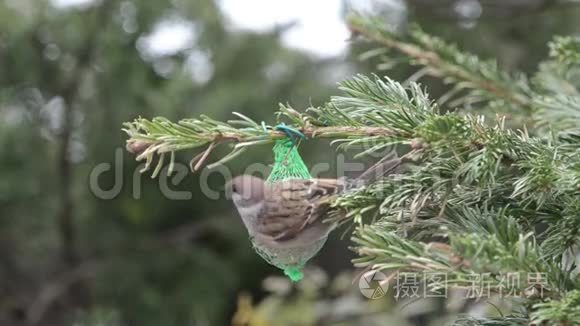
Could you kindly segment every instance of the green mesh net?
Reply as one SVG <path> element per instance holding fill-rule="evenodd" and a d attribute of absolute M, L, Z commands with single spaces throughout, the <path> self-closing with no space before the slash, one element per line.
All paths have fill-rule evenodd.
<path fill-rule="evenodd" d="M 288 276 L 288 277 L 291 281 L 296 282 L 300 281 L 303 277 L 303 274 L 301 270 L 301 267 L 291 267 L 284 269 L 284 274 Z"/>
<path fill-rule="evenodd" d="M 273 168 L 266 182 L 271 183 L 288 179 L 311 179 L 309 171 L 301 157 L 293 140 L 289 139 L 277 140 L 273 148 L 274 160 Z M 286 252 L 280 257 L 280 253 L 274 254 L 260 249 L 253 246 L 257 253 L 269 263 L 283 270 L 285 275 L 287 275 L 291 281 L 296 282 L 303 278 L 303 274 L 301 270 L 306 262 L 313 256 L 312 252 L 307 253 L 303 252 Z M 314 254 L 321 248 L 323 243 L 315 249 Z M 290 256 L 291 263 L 288 262 Z"/>
<path fill-rule="evenodd" d="M 274 156 L 274 161 L 273 168 L 266 182 L 271 183 L 278 181 L 289 179 L 310 179 L 311 176 L 296 147 L 291 139 L 283 139 L 276 142 L 273 148 Z"/>

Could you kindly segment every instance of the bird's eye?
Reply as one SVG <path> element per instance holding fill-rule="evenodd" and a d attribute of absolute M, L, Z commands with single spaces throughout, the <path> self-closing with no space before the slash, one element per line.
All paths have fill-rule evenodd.
<path fill-rule="evenodd" d="M 239 192 L 238 191 L 237 187 L 234 183 L 234 185 L 232 185 L 232 191 L 235 193 Z"/>

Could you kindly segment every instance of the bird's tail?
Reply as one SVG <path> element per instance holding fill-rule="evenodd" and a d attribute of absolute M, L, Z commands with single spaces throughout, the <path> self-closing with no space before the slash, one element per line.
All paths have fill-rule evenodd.
<path fill-rule="evenodd" d="M 365 185 L 371 184 L 384 177 L 391 174 L 395 173 L 400 170 L 402 160 L 398 158 L 396 152 L 391 152 L 384 157 L 364 172 L 357 178 L 357 182 L 361 183 Z"/>

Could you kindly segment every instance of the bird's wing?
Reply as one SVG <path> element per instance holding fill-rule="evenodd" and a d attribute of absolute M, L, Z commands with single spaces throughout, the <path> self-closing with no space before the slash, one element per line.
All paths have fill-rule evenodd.
<path fill-rule="evenodd" d="M 292 239 L 304 229 L 321 222 L 329 207 L 331 200 L 336 194 L 341 192 L 345 187 L 345 182 L 340 179 L 312 179 L 304 180 L 295 179 L 285 181 L 277 182 L 269 186 L 271 191 L 265 191 L 267 195 L 262 210 L 258 216 L 258 220 L 257 231 L 278 241 L 283 241 Z"/>

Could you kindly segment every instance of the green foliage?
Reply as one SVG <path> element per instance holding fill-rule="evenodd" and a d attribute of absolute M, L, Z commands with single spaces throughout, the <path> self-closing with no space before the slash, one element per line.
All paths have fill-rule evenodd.
<path fill-rule="evenodd" d="M 256 32 L 229 29 L 217 2 L 212 0 L 157 1 L 135 0 L 83 1 L 89 4 L 59 8 L 54 5 L 65 1 L 20 0 L 0 2 L 0 325 L 28 325 L 28 312 L 38 300 L 47 306 L 38 325 L 70 325 L 74 320 L 81 324 L 115 323 L 142 325 L 227 324 L 237 289 L 252 289 L 271 270 L 254 255 L 242 226 L 232 222 L 231 208 L 226 201 L 208 201 L 197 186 L 199 176 L 187 175 L 177 185 L 171 177 L 167 184 L 171 190 L 191 193 L 189 200 L 170 200 L 164 197 L 157 180 L 139 176 L 140 166 L 127 156 L 116 155 L 124 142 L 124 135 L 116 126 L 140 116 L 147 117 L 163 116 L 170 120 L 210 112 L 217 119 L 223 119 L 234 109 L 261 119 L 270 115 L 263 109 L 276 104 L 280 98 L 296 98 L 296 104 L 328 98 L 330 87 L 319 77 L 331 64 L 283 46 L 280 30 Z M 158 27 L 175 21 L 195 28 L 193 42 L 180 52 L 149 56 L 143 44 Z M 78 252 L 78 264 L 95 261 L 99 268 L 81 280 L 90 290 L 79 299 L 68 286 L 70 273 L 77 268 L 61 260 L 61 247 L 67 246 Z M 98 188 L 113 191 L 113 198 L 103 199 L 92 192 L 90 174 L 105 164 L 112 168 L 98 175 Z M 64 245 L 66 236 L 58 218 L 70 208 L 70 225 L 75 241 Z M 177 131 L 168 137 L 176 148 L 192 148 L 189 138 Z M 186 160 L 177 153 L 172 159 L 170 150 L 166 152 L 163 167 Z M 208 54 L 208 64 L 191 64 L 190 55 Z M 65 111 L 72 111 L 70 135 L 62 129 Z M 208 80 L 196 79 L 197 68 L 209 68 Z M 210 178 L 209 187 L 217 189 L 224 185 L 222 180 Z M 267 74 L 273 67 L 283 67 L 280 74 Z M 63 191 L 64 178 L 70 180 L 70 187 Z M 70 192 L 70 201 L 63 200 L 64 191 Z M 68 150 L 62 150 L 64 138 L 69 142 Z M 154 172 L 157 162 L 150 162 L 150 170 Z M 60 166 L 68 157 L 69 168 Z M 255 155 L 271 155 L 265 150 Z M 246 273 L 236 272 L 243 267 Z"/>
<path fill-rule="evenodd" d="M 157 181 L 134 173 L 143 167 L 114 154 L 124 139 L 115 127 L 141 116 L 124 127 L 132 139 L 127 146 L 144 160 L 154 176 L 165 176 L 164 166 L 176 168 L 189 151 L 199 151 L 190 164 L 196 172 L 212 160 L 227 162 L 236 173 L 252 160 L 268 161 L 273 143 L 287 136 L 271 127 L 283 121 L 314 138 L 333 139 L 340 150 L 355 150 L 358 156 L 381 153 L 399 143 L 408 167 L 401 173 L 336 199 L 336 212 L 346 211 L 346 218 L 337 213 L 328 218 L 356 227 L 354 249 L 364 254 L 356 260 L 371 267 L 417 270 L 427 267 L 452 273 L 451 286 L 467 285 L 470 272 L 508 271 L 545 271 L 551 289 L 548 297 L 517 300 L 505 316 L 457 317 L 456 325 L 524 325 L 533 320 L 554 324 L 576 323 L 578 283 L 577 256 L 580 238 L 579 159 L 580 133 L 578 123 L 580 74 L 577 37 L 555 37 L 550 46 L 550 60 L 540 63 L 537 73 L 528 71 L 547 50 L 543 43 L 555 34 L 563 35 L 577 31 L 579 12 L 572 7 L 506 20 L 481 21 L 471 29 L 458 28 L 454 23 L 429 21 L 401 36 L 384 27 L 384 18 L 352 17 L 349 21 L 354 34 L 371 41 L 366 57 L 378 61 L 379 68 L 394 67 L 387 78 L 360 74 L 339 84 L 342 94 L 333 97 L 327 84 L 351 69 L 365 71 L 364 65 L 319 59 L 285 47 L 280 40 L 287 27 L 256 33 L 229 28 L 216 0 L 105 0 L 59 9 L 49 0 L 0 1 L 0 325 L 21 325 L 38 318 L 37 324 L 218 325 L 228 323 L 239 289 L 256 291 L 265 275 L 272 272 L 252 251 L 240 223 L 232 223 L 232 207 L 225 201 L 209 201 L 198 187 L 198 176 L 192 174 L 170 189 L 192 192 L 193 199 L 178 201 L 164 198 Z M 404 324 L 395 302 L 363 299 L 350 275 L 338 278 L 325 293 L 306 282 L 315 274 L 307 270 L 304 281 L 297 284 L 297 296 L 271 295 L 259 305 L 270 323 L 339 324 L 365 325 Z M 150 56 L 141 45 L 161 23 L 174 19 L 195 25 L 194 42 L 178 53 Z M 106 163 L 115 168 L 98 175 L 101 189 L 114 189 L 121 181 L 123 188 L 111 199 L 97 198 L 88 184 L 92 170 Z M 208 80 L 195 78 L 189 56 L 207 54 L 210 72 Z M 299 148 L 309 163 L 330 157 L 325 150 L 314 151 L 308 141 Z M 283 104 L 273 119 L 270 109 L 282 100 L 300 109 L 314 102 L 312 109 L 298 110 Z M 460 49 L 465 47 L 498 60 L 483 60 Z M 77 252 L 76 262 L 61 259 L 61 251 Z M 321 258 L 332 259 L 331 275 L 339 271 L 333 254 Z M 209 179 L 210 188 L 219 189 L 224 180 Z M 524 68 L 530 77 L 500 67 Z M 223 122 L 233 111 L 240 112 L 235 121 Z M 445 309 L 429 304 L 439 318 Z M 260 121 L 269 121 L 265 132 Z M 444 35 L 448 42 L 429 33 Z"/>
<path fill-rule="evenodd" d="M 559 36 L 554 38 L 553 42 L 549 43 L 550 52 L 550 56 L 563 63 L 570 64 L 580 64 L 580 38 L 576 37 L 564 36 Z"/>
<path fill-rule="evenodd" d="M 377 153 L 394 145 L 407 145 L 411 150 L 402 157 L 409 164 L 403 173 L 387 177 L 370 186 L 344 194 L 334 202 L 334 209 L 347 214 L 334 214 L 329 218 L 338 222 L 354 221 L 356 228 L 352 239 L 358 258 L 353 260 L 354 266 L 389 272 L 438 272 L 447 274 L 446 282 L 435 286 L 468 287 L 474 275 L 478 275 L 497 292 L 501 291 L 502 277 L 510 273 L 521 278 L 541 275 L 545 282 L 540 289 L 520 282 L 516 285 L 525 300 L 519 305 L 525 314 L 521 316 L 486 319 L 458 318 L 457 325 L 491 325 L 524 324 L 530 318 L 544 322 L 576 322 L 578 317 L 571 309 L 580 284 L 574 255 L 579 245 L 580 157 L 575 136 L 580 124 L 577 95 L 563 94 L 546 86 L 545 72 L 540 71 L 531 84 L 524 75 L 504 73 L 493 61 L 484 61 L 414 27 L 406 37 L 397 36 L 381 25 L 377 19 L 351 15 L 349 23 L 353 31 L 388 49 L 394 49 L 408 58 L 410 63 L 424 66 L 428 73 L 452 84 L 452 91 L 461 91 L 465 99 L 495 103 L 487 108 L 501 109 L 501 102 L 510 110 L 517 110 L 522 119 L 534 118 L 531 132 L 524 126 L 518 130 L 507 126 L 505 116 L 489 123 L 484 116 L 442 107 L 432 101 L 420 85 L 412 81 L 404 85 L 391 79 L 358 75 L 339 84 L 342 95 L 332 97 L 327 104 L 300 112 L 282 105 L 277 116 L 312 138 L 332 137 L 342 150 L 364 145 L 357 155 Z M 250 133 L 260 129 L 257 123 L 245 117 L 246 129 L 216 123 L 203 133 L 219 132 L 224 127 L 239 146 L 252 146 L 276 139 L 279 135 L 272 131 L 256 136 Z M 570 64 L 576 52 L 570 40 L 558 39 L 551 45 L 553 56 L 562 64 Z M 375 219 L 369 224 L 364 223 L 364 216 L 373 213 Z M 141 129 L 138 125 L 131 136 L 139 139 Z M 164 142 L 164 132 L 151 140 Z"/>
<path fill-rule="evenodd" d="M 533 308 L 536 310 L 531 314 L 532 321 L 539 324 L 544 323 L 548 325 L 560 325 L 569 322 L 569 325 L 580 325 L 580 290 L 569 291 L 561 300 L 548 300 L 550 301 L 535 304 Z"/>
<path fill-rule="evenodd" d="M 529 109 L 530 86 L 524 74 L 513 75 L 499 69 L 495 61 L 482 61 L 476 56 L 462 51 L 456 46 L 426 33 L 419 26 L 413 25 L 405 37 L 400 36 L 387 29 L 381 20 L 352 14 L 348 19 L 350 29 L 356 34 L 360 34 L 384 48 L 397 51 L 411 64 L 426 67 L 417 74 L 420 76 L 426 74 L 440 78 L 445 82 L 454 86 L 445 97 L 456 97 L 454 103 L 476 103 L 482 101 L 493 101 L 502 100 L 524 109 Z M 384 55 L 382 51 L 375 51 L 374 53 Z M 373 56 L 369 54 L 367 58 Z"/>
<path fill-rule="evenodd" d="M 460 317 L 451 325 L 456 326 L 508 326 L 529 325 L 529 321 L 527 317 L 509 316 L 501 316 L 503 317 L 489 318 Z"/>

